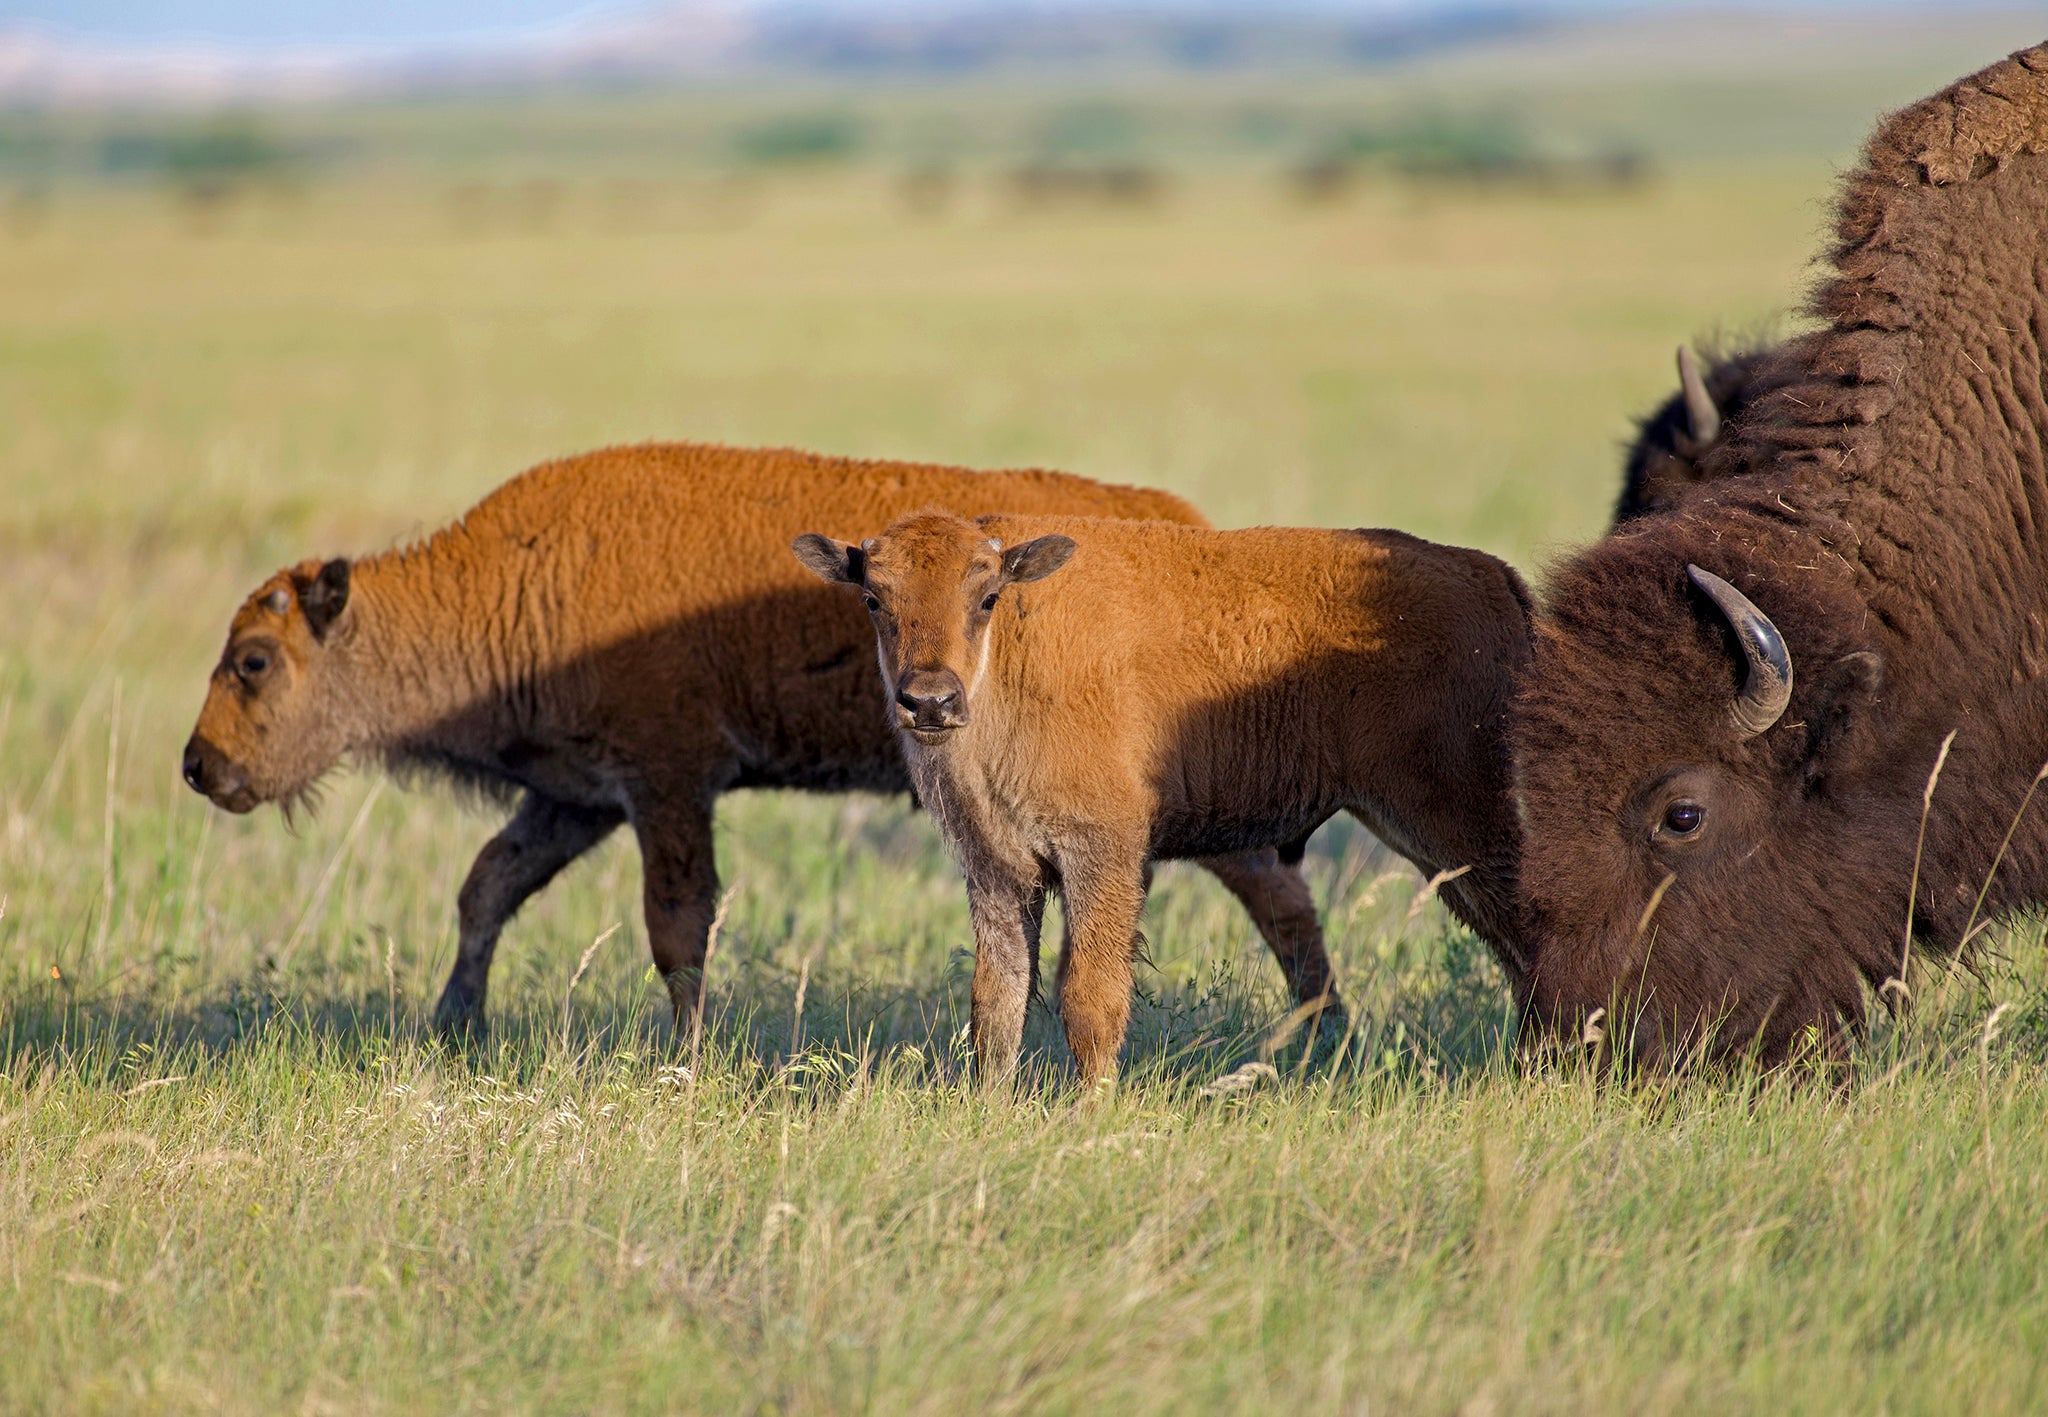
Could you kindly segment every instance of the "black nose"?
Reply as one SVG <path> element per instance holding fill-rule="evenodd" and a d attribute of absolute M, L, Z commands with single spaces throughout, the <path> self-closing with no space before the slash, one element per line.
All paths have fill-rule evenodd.
<path fill-rule="evenodd" d="M 964 690 L 957 677 L 947 671 L 921 671 L 907 677 L 898 687 L 895 700 L 913 728 L 944 729 L 962 726 L 967 720 Z"/>
<path fill-rule="evenodd" d="M 196 739 L 187 743 L 183 756 L 181 773 L 184 782 L 195 792 L 205 793 L 205 776 L 203 755 Z"/>
<path fill-rule="evenodd" d="M 957 709 L 961 697 L 956 689 L 936 693 L 916 694 L 906 690 L 899 690 L 896 700 L 899 705 L 917 717 L 940 716 L 951 716 Z"/>

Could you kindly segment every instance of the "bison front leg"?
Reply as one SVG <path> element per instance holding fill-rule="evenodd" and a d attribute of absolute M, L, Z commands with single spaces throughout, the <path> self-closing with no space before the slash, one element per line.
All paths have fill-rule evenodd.
<path fill-rule="evenodd" d="M 1138 927 L 1146 892 L 1145 861 L 1141 850 L 1112 853 L 1084 864 L 1062 861 L 1063 894 L 1070 917 L 1069 951 L 1060 985 L 1062 1022 L 1083 1083 L 1090 1086 L 1113 1080 L 1128 1025 Z"/>
<path fill-rule="evenodd" d="M 458 895 L 459 937 L 457 957 L 435 1011 L 435 1026 L 446 1035 L 471 1030 L 481 1021 L 491 963 L 504 926 L 531 896 L 544 887 L 565 867 L 605 838 L 624 818 L 617 810 L 576 807 L 528 792 L 510 822 L 486 844 L 473 865 Z"/>
<path fill-rule="evenodd" d="M 1283 862 L 1274 848 L 1201 860 L 1200 864 L 1214 874 L 1242 903 L 1283 971 L 1296 1005 L 1317 1008 L 1324 1020 L 1341 1020 L 1344 1016 L 1313 897 L 1298 867 Z"/>
<path fill-rule="evenodd" d="M 975 1080 L 984 1085 L 1005 1084 L 1015 1075 L 1026 1013 L 1035 988 L 1037 957 L 1045 897 L 1044 884 L 986 868 L 969 876 L 969 904 L 976 945 L 976 959 L 971 988 L 970 1028 L 975 1054 Z"/>
<path fill-rule="evenodd" d="M 710 928 L 716 910 L 719 888 L 713 852 L 712 818 L 708 807 L 692 803 L 649 813 L 636 812 L 635 827 L 643 857 L 645 920 L 653 963 L 667 986 L 678 1034 L 691 1035 L 701 1024 L 700 1000 Z"/>

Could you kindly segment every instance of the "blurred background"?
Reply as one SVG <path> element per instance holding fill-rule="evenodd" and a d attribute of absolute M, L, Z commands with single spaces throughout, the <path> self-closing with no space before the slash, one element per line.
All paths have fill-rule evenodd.
<path fill-rule="evenodd" d="M 15 546 L 77 535 L 202 544 L 247 566 L 434 524 L 525 463 L 609 440 L 691 436 L 986 464 L 1034 462 L 1176 486 L 1224 521 L 1390 522 L 1529 559 L 1595 532 L 1629 418 L 1667 389 L 1677 340 L 1767 330 L 1798 302 L 1831 180 L 1877 114 L 2038 36 L 2041 8 L 1958 3 L 1764 6 L 1185 0 L 631 4 L 10 0 L 0 8 L 0 276 L 8 363 L 0 397 L 1 533 Z"/>
<path fill-rule="evenodd" d="M 186 539 L 263 560 L 435 523 L 522 464 L 611 439 L 701 437 L 978 463 L 1038 462 L 1178 487 L 1225 521 L 1383 521 L 1529 558 L 1594 533 L 1629 419 L 1667 388 L 1677 340 L 1770 331 L 1797 303 L 1830 183 L 1876 115 L 2039 35 L 2040 7 L 1815 3 L 1807 8 L 1201 0 L 570 4 L 554 0 L 246 4 L 238 0 L 11 0 L 0 12 L 0 252 L 9 358 L 0 433 L 10 540 L 76 533 Z"/>
<path fill-rule="evenodd" d="M 305 937 L 324 968 L 398 969 L 424 1003 L 452 949 L 454 887 L 492 824 L 429 798 L 386 795 L 353 857 L 341 848 L 369 784 L 349 777 L 302 841 L 270 816 L 219 819 L 176 784 L 176 759 L 235 603 L 280 562 L 375 549 L 436 526 L 533 461 L 615 441 L 685 437 L 986 465 L 1042 464 L 1180 490 L 1220 521 L 1391 525 L 1496 551 L 1530 572 L 1604 528 L 1631 422 L 1674 388 L 1673 346 L 1789 329 L 1820 246 L 1833 179 L 1878 115 L 2043 35 L 2042 7 L 1944 3 L 1770 6 L 1191 0 L 605 4 L 469 0 L 0 0 L 0 978 L 43 981 L 58 962 L 112 980 L 139 958 L 197 989 L 244 971 L 276 940 Z M 841 903 L 843 857 L 815 897 L 741 904 L 736 929 L 760 952 L 868 948 L 901 936 L 904 862 L 925 873 L 931 943 L 900 952 L 907 980 L 966 937 L 953 877 L 915 822 L 869 913 Z M 728 810 L 728 873 L 775 873 L 792 841 L 854 841 L 867 807 L 768 801 Z M 635 863 L 616 846 L 514 930 L 577 938 L 636 913 Z M 1163 970 L 1210 947 L 1154 930 Z"/>

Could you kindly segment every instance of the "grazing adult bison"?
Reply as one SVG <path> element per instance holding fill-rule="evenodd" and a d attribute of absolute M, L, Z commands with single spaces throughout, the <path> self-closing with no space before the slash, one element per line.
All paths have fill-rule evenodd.
<path fill-rule="evenodd" d="M 2048 45 L 2019 54 L 1883 121 L 1841 189 L 1831 272 L 1812 300 L 1821 327 L 1782 346 L 1766 389 L 1703 460 L 1709 482 L 1671 511 L 1637 518 L 1552 574 L 1513 727 L 1535 1018 L 1574 1034 L 1596 1009 L 1609 1009 L 1605 1038 L 1647 1061 L 1752 1047 L 1765 1059 L 1783 1058 L 1804 1035 L 1838 1048 L 1864 1019 L 1868 993 L 1906 972 L 1911 950 L 1957 951 L 1987 916 L 2048 898 L 2048 818 L 2019 809 L 2048 752 L 2048 400 L 2042 360 L 2048 310 Z M 1954 751 L 1928 791 L 1948 735 Z"/>
<path fill-rule="evenodd" d="M 519 803 L 510 823 L 483 848 L 459 893 L 459 950 L 436 1014 L 443 1027 L 465 1027 L 481 1016 L 491 958 L 503 927 L 524 901 L 621 824 L 630 823 L 643 856 L 648 941 L 681 1025 L 692 1022 L 718 888 L 711 817 L 716 796 L 735 787 L 902 791 L 909 787 L 892 729 L 878 706 L 880 686 L 865 616 L 790 562 L 788 540 L 810 524 L 881 524 L 925 505 L 1202 521 L 1186 502 L 1169 494 L 1041 471 L 975 473 L 953 468 L 680 443 L 608 449 L 534 467 L 421 544 L 357 560 L 308 561 L 273 575 L 237 611 L 183 761 L 186 782 L 231 812 L 277 801 L 289 806 L 346 756 L 437 776 Z M 1330 995 L 1330 972 L 1312 898 L 1298 872 L 1267 849 L 1205 861 L 1245 905 L 1303 1000 Z"/>
<path fill-rule="evenodd" d="M 1613 520 L 1616 527 L 1642 516 L 1671 510 L 1706 481 L 1706 458 L 1720 440 L 1723 432 L 1766 389 L 1771 348 L 1751 348 L 1716 357 L 1705 372 L 1690 347 L 1681 346 L 1676 354 L 1681 388 L 1641 422 L 1624 463 L 1624 479 Z"/>
<path fill-rule="evenodd" d="M 888 697 L 914 784 L 963 863 L 977 943 L 971 1018 L 978 1076 L 994 1082 L 1012 1074 L 1036 977 L 1037 935 L 1047 891 L 1058 888 L 1073 922 L 1058 989 L 1065 1034 L 1085 1082 L 1112 1077 L 1127 1024 L 1137 930 L 1151 860 L 1263 848 L 1297 839 L 1345 809 L 1425 872 L 1466 869 L 1441 887 L 1450 908 L 1491 943 L 1514 980 L 1522 974 L 1514 917 L 1515 836 L 1504 725 L 1514 675 L 1527 657 L 1528 601 L 1518 576 L 1494 557 L 1389 532 L 1265 528 L 1225 532 L 1149 522 L 921 513 L 857 545 L 806 534 L 792 550 L 820 579 L 854 586 L 871 616 Z"/>

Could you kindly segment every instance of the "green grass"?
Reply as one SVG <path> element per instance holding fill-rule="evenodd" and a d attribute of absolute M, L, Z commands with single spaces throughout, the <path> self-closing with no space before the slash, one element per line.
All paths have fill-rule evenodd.
<path fill-rule="evenodd" d="M 1386 524 L 1493 548 L 1528 569 L 1600 529 L 1629 416 L 1668 391 L 1679 338 L 1766 320 L 1795 301 L 1823 212 L 1821 163 L 1687 166 L 1640 195 L 1548 199 L 1374 189 L 1331 209 L 1291 205 L 1267 183 L 1215 173 L 1146 213 L 1016 214 L 980 196 L 935 221 L 908 216 L 876 173 L 674 191 L 656 227 L 617 229 L 579 188 L 547 231 L 464 234 L 430 185 L 337 186 L 230 213 L 207 235 L 141 194 L 65 199 L 44 231 L 0 247 L 0 1408 L 99 1410 L 1273 1411 L 2038 1410 L 2047 1400 L 2048 953 L 2036 923 L 2009 930 L 1984 978 L 1928 976 L 1913 1019 L 1877 1029 L 1848 1092 L 1739 1079 L 1625 1087 L 1513 1058 L 1502 981 L 1479 945 L 1415 896 L 1415 874 L 1340 824 L 1308 861 L 1358 1030 L 1317 1040 L 1274 1038 L 1285 996 L 1248 923 L 1206 876 L 1168 867 L 1154 896 L 1127 1078 L 1109 1101 L 1078 1103 L 1054 1022 L 1034 1016 L 1022 1097 L 986 1099 L 958 1086 L 970 941 L 959 883 L 925 820 L 878 800 L 734 796 L 719 817 L 732 910 L 711 967 L 711 1030 L 700 1056 L 674 1044 L 645 964 L 636 860 L 614 842 L 532 904 L 500 949 L 490 1035 L 469 1052 L 444 1052 L 424 1024 L 454 946 L 453 894 L 491 820 L 344 775 L 311 825 L 219 816 L 176 784 L 175 761 L 233 604 L 277 562 L 372 547 L 439 523 L 528 461 L 609 440 L 681 435 L 989 463 L 1039 462 L 1175 487 L 1224 520 Z"/>

